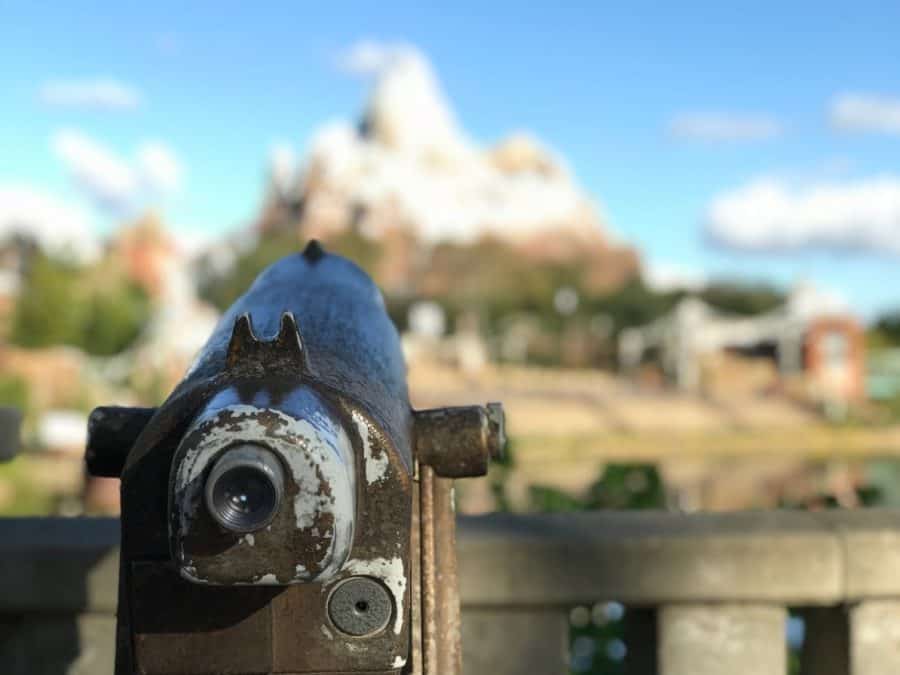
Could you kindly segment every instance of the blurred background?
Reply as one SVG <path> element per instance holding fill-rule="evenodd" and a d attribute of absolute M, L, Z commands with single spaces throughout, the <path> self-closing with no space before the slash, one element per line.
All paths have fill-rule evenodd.
<path fill-rule="evenodd" d="M 377 6 L 152 3 L 0 4 L 0 403 L 24 409 L 23 453 L 0 469 L 0 514 L 116 514 L 119 505 L 116 481 L 83 478 L 82 457 L 87 412 L 97 404 L 157 405 L 179 380 L 221 313 L 266 265 L 316 237 L 373 274 L 404 341 L 415 407 L 501 400 L 509 413 L 510 452 L 487 478 L 461 485 L 460 512 L 659 508 L 712 511 L 782 507 L 815 509 L 900 504 L 900 90 L 896 36 L 900 7 L 876 3 L 760 3 L 741 9 L 722 3 L 536 6 L 524 3 Z M 620 649 L 613 634 L 622 608 L 601 604 L 574 610 L 573 672 L 611 672 Z"/>

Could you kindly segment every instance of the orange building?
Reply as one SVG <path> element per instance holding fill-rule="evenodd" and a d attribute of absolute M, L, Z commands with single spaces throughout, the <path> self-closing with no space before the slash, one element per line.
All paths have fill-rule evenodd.
<path fill-rule="evenodd" d="M 865 342 L 863 328 L 855 318 L 848 316 L 830 316 L 818 318 L 810 322 L 806 335 L 804 350 L 804 366 L 809 379 L 825 397 L 846 400 L 857 400 L 864 397 Z"/>

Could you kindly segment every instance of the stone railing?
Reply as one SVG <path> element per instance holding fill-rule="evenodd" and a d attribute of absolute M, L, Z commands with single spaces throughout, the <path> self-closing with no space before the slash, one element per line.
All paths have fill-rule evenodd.
<path fill-rule="evenodd" d="M 687 515 L 660 513 L 602 513 L 551 515 L 500 515 L 460 519 L 459 544 L 465 675 L 551 674 L 568 672 L 569 615 L 573 607 L 600 601 L 615 601 L 624 606 L 625 671 L 631 675 L 781 675 L 787 672 L 787 610 L 798 610 L 806 628 L 800 658 L 803 675 L 895 675 L 900 672 L 900 511 L 775 512 Z M 108 519 L 0 519 L 0 673 L 11 675 L 104 675 L 111 672 L 116 591 L 118 523 Z"/>

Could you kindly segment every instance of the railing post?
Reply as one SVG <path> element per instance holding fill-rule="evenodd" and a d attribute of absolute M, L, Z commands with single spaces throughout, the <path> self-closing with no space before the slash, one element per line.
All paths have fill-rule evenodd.
<path fill-rule="evenodd" d="M 657 646 L 657 612 L 655 608 L 628 608 L 625 615 L 624 632 L 626 648 L 625 665 L 625 674 L 630 675 L 657 675 L 658 671 Z"/>
<path fill-rule="evenodd" d="M 801 655 L 800 668 L 801 675 L 850 675 L 850 631 L 847 608 L 843 605 L 834 607 L 817 607 L 804 609 L 801 613 L 805 626 L 805 633 Z"/>
<path fill-rule="evenodd" d="M 786 611 L 784 607 L 765 605 L 708 604 L 681 604 L 664 606 L 659 611 L 659 675 L 785 675 L 787 670 L 787 651 L 785 637 Z"/>
<path fill-rule="evenodd" d="M 900 600 L 867 600 L 850 609 L 850 633 L 851 669 L 852 675 L 895 675 L 900 672 Z"/>
<path fill-rule="evenodd" d="M 549 675 L 568 672 L 569 613 L 558 608 L 534 609 L 493 609 L 468 607 L 463 614 L 462 630 L 463 636 L 463 674 L 468 675 L 520 675 L 524 673 L 545 673 Z"/>

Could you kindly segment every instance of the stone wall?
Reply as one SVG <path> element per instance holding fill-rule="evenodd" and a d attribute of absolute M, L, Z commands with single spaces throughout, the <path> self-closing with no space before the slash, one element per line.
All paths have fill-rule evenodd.
<path fill-rule="evenodd" d="M 721 514 L 621 513 L 608 512 L 556 515 L 497 515 L 459 519 L 459 549 L 465 675 L 551 674 L 568 672 L 568 614 L 574 605 L 612 599 L 625 605 L 626 663 L 628 675 L 784 675 L 787 671 L 786 619 L 789 608 L 801 611 L 807 631 L 802 648 L 803 675 L 896 675 L 900 664 L 900 510 L 842 512 L 769 512 Z M 116 594 L 118 523 L 113 519 L 0 519 L 0 673 L 7 675 L 102 675 L 112 672 Z"/>

